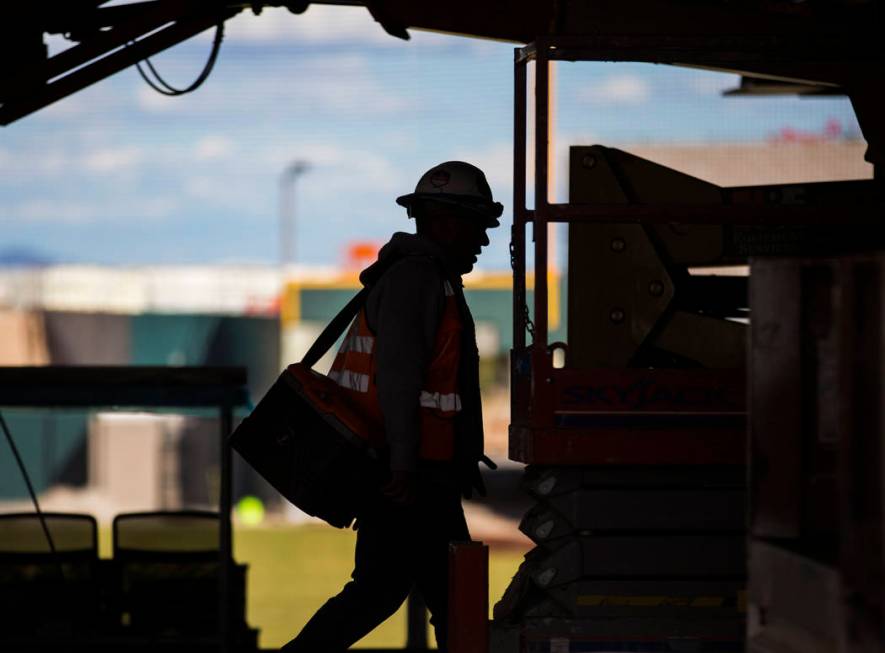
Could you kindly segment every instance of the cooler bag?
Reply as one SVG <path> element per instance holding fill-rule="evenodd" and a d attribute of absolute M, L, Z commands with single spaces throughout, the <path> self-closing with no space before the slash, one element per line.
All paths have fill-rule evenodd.
<path fill-rule="evenodd" d="M 340 528 L 347 528 L 359 514 L 366 501 L 378 493 L 380 486 L 389 476 L 386 453 L 367 444 L 369 432 L 381 426 L 371 424 L 348 404 L 339 387 L 333 380 L 311 369 L 345 330 L 365 301 L 367 289 L 362 289 L 331 322 L 299 363 L 291 365 L 284 371 L 248 417 L 239 425 L 230 437 L 230 445 L 264 478 L 289 501 L 301 510 Z"/>

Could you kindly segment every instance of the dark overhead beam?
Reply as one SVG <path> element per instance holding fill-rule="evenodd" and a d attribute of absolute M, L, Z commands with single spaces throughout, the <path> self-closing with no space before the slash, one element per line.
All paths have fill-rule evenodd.
<path fill-rule="evenodd" d="M 140 11 L 128 15 L 128 22 L 122 22 L 117 26 L 107 31 L 98 31 L 88 39 L 52 57 L 46 64 L 47 81 L 72 70 L 124 45 L 134 41 L 144 35 L 187 16 L 186 3 L 182 3 L 176 8 L 168 2 L 160 0 L 153 2 L 139 3 L 135 5 L 125 5 L 121 7 L 139 7 Z M 104 26 L 105 21 L 98 22 Z M 99 10 L 103 12 L 111 8 Z"/>
<path fill-rule="evenodd" d="M 311 4 L 364 6 L 388 33 L 407 39 L 410 28 L 527 44 L 553 37 L 573 42 L 555 58 L 568 59 L 569 47 L 579 56 L 591 51 L 593 60 L 654 62 L 707 68 L 817 88 L 864 87 L 885 64 L 885 47 L 880 35 L 884 9 L 876 2 L 828 3 L 795 3 L 779 0 L 762 3 L 740 3 L 717 0 L 690 3 L 685 0 L 581 0 L 448 0 L 434 3 L 411 0 L 276 0 L 250 2 L 246 0 L 146 0 L 126 5 L 104 6 L 104 0 L 38 0 L 12 3 L 0 31 L 0 124 L 7 124 L 179 42 L 248 7 L 259 13 L 264 6 L 281 6 L 300 14 Z M 68 34 L 78 44 L 48 59 L 41 39 L 44 32 Z"/>
<path fill-rule="evenodd" d="M 217 13 L 199 15 L 182 19 L 127 46 L 120 47 L 102 58 L 48 83 L 26 96 L 5 102 L 0 108 L 0 124 L 7 125 L 22 117 L 47 106 L 73 93 L 89 86 L 113 74 L 185 40 L 237 14 L 241 8 L 233 8 Z"/>
<path fill-rule="evenodd" d="M 784 95 L 817 96 L 824 96 L 845 95 L 845 91 L 841 88 L 810 84 L 742 76 L 738 87 L 724 91 L 723 96 L 761 96 Z"/>

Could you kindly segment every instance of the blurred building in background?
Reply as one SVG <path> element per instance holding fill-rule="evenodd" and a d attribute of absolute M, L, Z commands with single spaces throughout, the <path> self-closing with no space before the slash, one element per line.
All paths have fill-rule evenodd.
<path fill-rule="evenodd" d="M 257 401 L 287 364 L 300 359 L 328 321 L 359 288 L 358 271 L 373 260 L 381 242 L 349 242 L 338 266 L 195 266 L 102 267 L 87 265 L 9 265 L 0 269 L 0 365 L 234 365 L 247 367 L 251 400 Z M 8 420 L 46 508 L 83 509 L 105 519 L 121 511 L 211 506 L 217 495 L 217 428 L 212 414 L 173 415 L 130 413 L 7 410 Z M 863 161 L 864 142 L 804 137 L 791 132 L 766 143 L 638 145 L 621 149 L 723 186 L 869 178 L 872 168 Z M 511 271 L 477 271 L 465 278 L 466 295 L 474 313 L 482 365 L 487 442 L 490 455 L 505 460 L 509 419 L 508 356 L 512 341 Z M 28 509 L 25 487 L 10 455 L 0 455 L 0 502 Z M 551 340 L 563 340 L 567 322 L 566 277 L 553 275 L 550 301 Z M 283 508 L 274 492 L 245 465 L 235 465 L 235 495 L 256 494 L 272 508 Z M 321 372 L 329 368 L 334 351 L 316 366 Z M 506 226 L 492 238 L 508 238 Z"/>

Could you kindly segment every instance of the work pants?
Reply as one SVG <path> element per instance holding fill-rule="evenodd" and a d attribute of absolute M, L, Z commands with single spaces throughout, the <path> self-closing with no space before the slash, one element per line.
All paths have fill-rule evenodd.
<path fill-rule="evenodd" d="M 440 650 L 446 650 L 448 595 L 448 544 L 470 540 L 458 490 L 449 486 L 419 481 L 416 502 L 409 506 L 397 505 L 380 496 L 359 519 L 353 576 L 338 595 L 328 600 L 311 619 L 296 638 L 281 649 L 289 653 L 336 653 L 346 650 L 393 614 L 405 600 L 413 587 L 417 587 L 428 608 Z"/>

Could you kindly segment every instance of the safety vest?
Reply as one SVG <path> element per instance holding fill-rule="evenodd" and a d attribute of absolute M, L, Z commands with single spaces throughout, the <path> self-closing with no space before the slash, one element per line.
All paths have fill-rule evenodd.
<path fill-rule="evenodd" d="M 463 327 L 454 290 L 448 280 L 444 281 L 445 303 L 423 389 L 415 399 L 420 405 L 420 440 L 419 457 L 425 460 L 452 461 L 455 451 L 455 419 L 463 408 L 458 386 L 458 376 L 461 353 L 461 340 Z M 379 447 L 386 445 L 383 424 L 383 418 L 378 400 L 376 381 L 376 337 L 368 328 L 365 306 L 359 313 L 345 336 L 328 375 L 341 388 L 340 393 L 350 409 L 359 414 L 366 420 L 367 427 L 356 432 L 371 445 Z"/>

